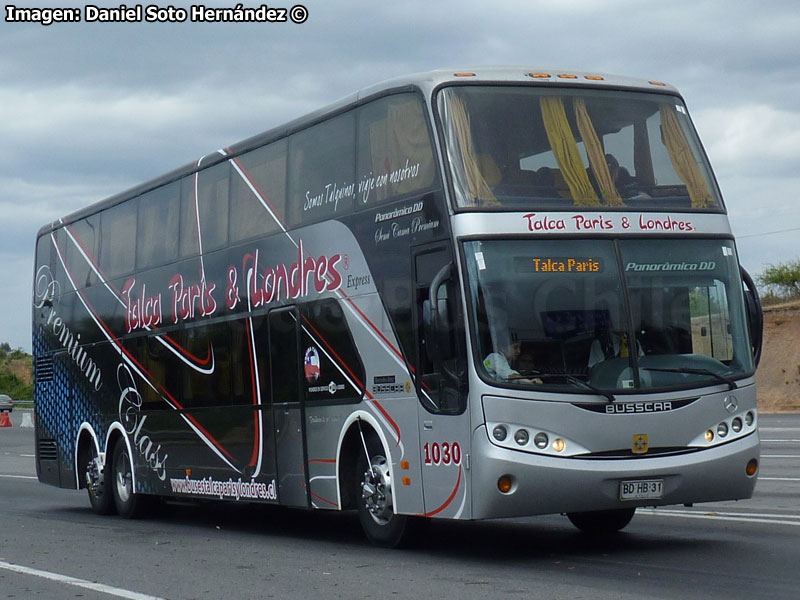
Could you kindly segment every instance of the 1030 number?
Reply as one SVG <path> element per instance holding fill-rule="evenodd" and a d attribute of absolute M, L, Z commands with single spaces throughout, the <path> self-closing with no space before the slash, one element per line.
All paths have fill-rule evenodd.
<path fill-rule="evenodd" d="M 451 465 L 449 464 L 457 465 L 461 464 L 462 456 L 461 448 L 459 442 L 442 442 L 444 443 L 435 442 L 433 443 L 425 443 L 423 448 L 424 454 L 424 464 L 427 466 Z"/>

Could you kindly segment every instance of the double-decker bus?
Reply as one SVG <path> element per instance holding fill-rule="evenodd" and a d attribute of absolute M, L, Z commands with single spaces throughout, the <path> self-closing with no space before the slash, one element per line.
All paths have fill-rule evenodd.
<path fill-rule="evenodd" d="M 33 298 L 37 474 L 42 483 L 87 491 L 94 511 L 135 517 L 157 497 L 255 502 L 327 510 L 356 509 L 365 534 L 377 544 L 396 545 L 424 518 L 479 519 L 562 513 L 585 532 L 614 532 L 628 525 L 636 508 L 747 498 L 756 484 L 759 455 L 754 371 L 761 347 L 760 303 L 751 281 L 742 270 L 719 189 L 679 92 L 669 85 L 600 74 L 514 68 L 483 68 L 468 72 L 438 71 L 369 87 L 328 108 L 203 157 L 194 163 L 51 223 L 38 233 Z"/>

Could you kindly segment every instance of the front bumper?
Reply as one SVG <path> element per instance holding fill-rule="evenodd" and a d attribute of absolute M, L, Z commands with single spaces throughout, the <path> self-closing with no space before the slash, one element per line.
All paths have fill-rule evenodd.
<path fill-rule="evenodd" d="M 658 506 L 751 498 L 758 475 L 748 476 L 745 471 L 748 461 L 759 458 L 760 444 L 757 432 L 724 445 L 675 456 L 627 459 L 588 459 L 551 457 L 500 448 L 489 441 L 484 425 L 473 431 L 472 450 L 472 496 L 473 518 L 478 519 L 628 508 L 640 506 Z M 659 499 L 624 501 L 619 499 L 620 482 L 639 479 L 664 479 L 663 497 Z M 515 484 L 508 493 L 499 492 L 497 481 L 503 474 L 512 476 Z"/>

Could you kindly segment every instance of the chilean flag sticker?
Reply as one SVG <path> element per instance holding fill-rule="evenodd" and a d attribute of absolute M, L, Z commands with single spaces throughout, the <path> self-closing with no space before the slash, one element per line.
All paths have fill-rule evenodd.
<path fill-rule="evenodd" d="M 318 351 L 312 346 L 307 349 L 305 353 L 304 364 L 304 371 L 307 382 L 312 383 L 316 382 L 320 375 L 320 361 Z"/>

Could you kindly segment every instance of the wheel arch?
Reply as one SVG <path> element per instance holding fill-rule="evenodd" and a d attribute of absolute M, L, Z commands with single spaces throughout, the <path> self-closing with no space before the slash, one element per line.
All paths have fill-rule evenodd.
<path fill-rule="evenodd" d="M 337 448 L 336 478 L 337 498 L 340 509 L 355 508 L 355 503 L 352 497 L 352 490 L 355 486 L 354 479 L 354 470 L 355 460 L 359 452 L 364 452 L 359 427 L 359 423 L 365 438 L 374 435 L 382 446 L 389 463 L 390 475 L 394 482 L 394 467 L 387 438 L 377 419 L 369 413 L 363 410 L 358 410 L 350 414 L 341 428 Z"/>
<path fill-rule="evenodd" d="M 105 455 L 109 458 L 114 449 L 114 446 L 122 440 L 125 445 L 131 465 L 132 482 L 134 493 L 137 488 L 136 484 L 137 480 L 135 465 L 134 456 L 128 434 L 122 424 L 117 421 L 110 426 L 106 436 Z"/>
<path fill-rule="evenodd" d="M 105 463 L 105 453 L 101 452 L 98 440 L 98 436 L 91 424 L 84 422 L 79 427 L 75 440 L 74 467 L 76 482 L 76 489 L 82 489 L 86 487 L 84 479 L 82 476 L 82 470 L 88 462 L 92 444 L 103 466 Z"/>

